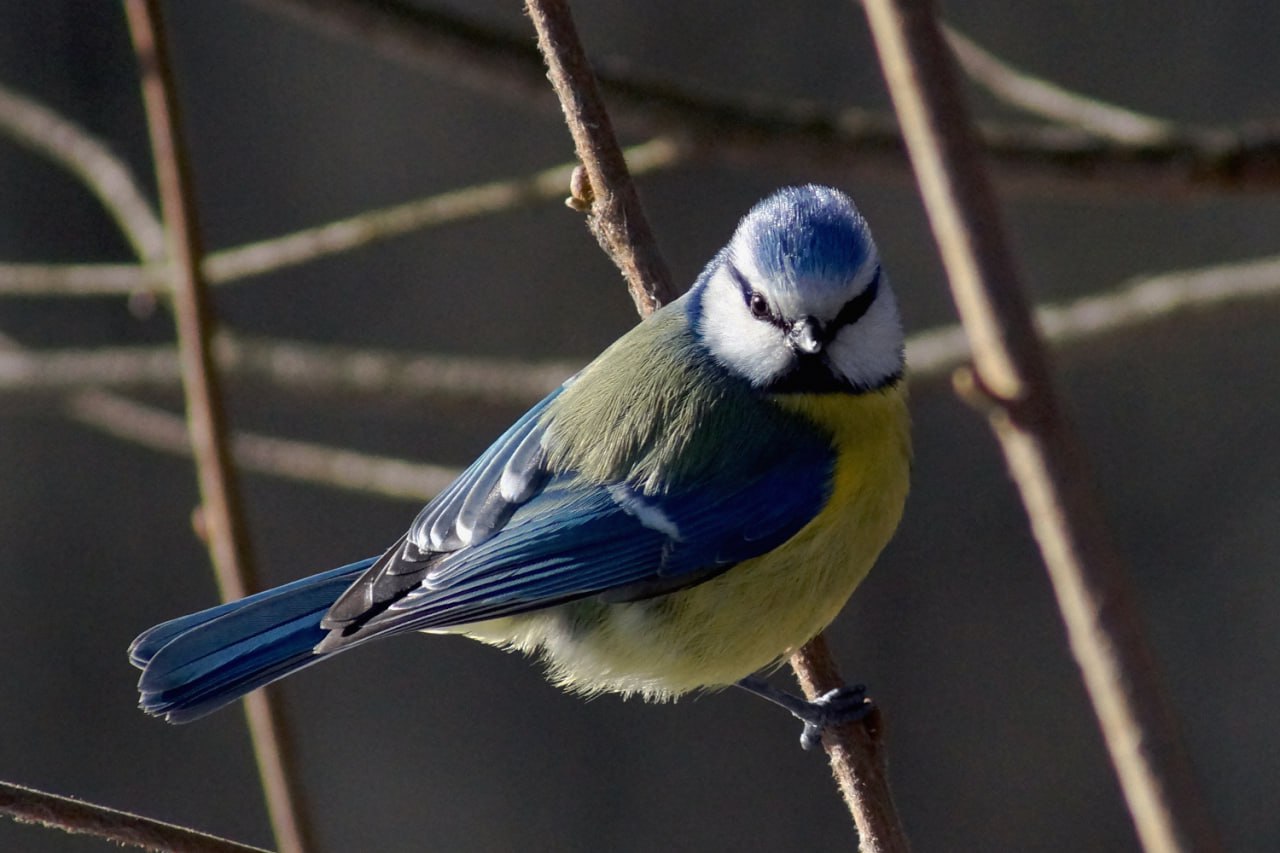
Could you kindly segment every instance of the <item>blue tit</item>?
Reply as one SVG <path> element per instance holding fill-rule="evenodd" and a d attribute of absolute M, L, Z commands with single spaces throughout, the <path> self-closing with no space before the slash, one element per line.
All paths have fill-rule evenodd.
<path fill-rule="evenodd" d="M 133 641 L 130 660 L 141 669 L 141 708 L 176 723 L 198 718 L 269 682 L 374 639 L 408 632 L 455 633 L 541 657 L 553 682 L 580 694 L 617 693 L 664 701 L 698 689 L 738 684 L 787 706 L 811 727 L 829 724 L 828 709 L 780 694 L 754 674 L 778 664 L 832 621 L 893 535 L 907 496 L 911 450 L 903 384 L 904 342 L 899 310 L 867 225 L 848 197 L 828 187 L 785 188 L 755 206 L 685 295 L 651 315 L 519 419 L 451 485 L 423 508 L 403 536 L 381 555 L 155 626 Z"/>

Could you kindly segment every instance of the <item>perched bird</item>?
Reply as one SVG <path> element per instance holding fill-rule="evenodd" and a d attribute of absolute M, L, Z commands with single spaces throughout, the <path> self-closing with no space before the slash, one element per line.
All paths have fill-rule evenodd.
<path fill-rule="evenodd" d="M 413 631 L 454 632 L 542 657 L 554 682 L 580 694 L 615 692 L 665 700 L 696 689 L 737 684 L 785 706 L 804 721 L 809 744 L 835 719 L 856 715 L 866 700 L 855 690 L 809 703 L 771 688 L 755 674 L 781 661 L 832 621 L 896 530 L 908 489 L 910 444 L 903 388 L 904 343 L 898 307 L 867 225 L 848 197 L 832 188 L 807 186 L 784 189 L 755 205 L 687 294 L 654 313 L 524 415 L 451 485 L 422 509 L 406 533 L 384 554 L 156 626 L 135 639 L 129 654 L 141 673 L 141 708 L 176 723 L 196 719 L 271 681 L 375 638 Z"/>

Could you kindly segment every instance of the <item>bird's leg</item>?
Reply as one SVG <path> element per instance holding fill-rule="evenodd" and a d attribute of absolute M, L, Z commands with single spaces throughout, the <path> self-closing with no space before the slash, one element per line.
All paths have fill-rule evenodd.
<path fill-rule="evenodd" d="M 820 743 L 823 731 L 829 727 L 866 718 L 874 706 L 872 702 L 865 694 L 865 685 L 847 686 L 830 691 L 810 701 L 778 689 L 759 676 L 749 676 L 736 682 L 737 686 L 771 702 L 785 709 L 805 724 L 800 740 L 804 750 L 811 750 Z"/>

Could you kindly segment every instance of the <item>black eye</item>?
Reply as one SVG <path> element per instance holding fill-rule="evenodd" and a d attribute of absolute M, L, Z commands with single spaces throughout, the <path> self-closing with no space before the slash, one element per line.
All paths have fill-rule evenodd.
<path fill-rule="evenodd" d="M 758 319 L 767 319 L 770 315 L 770 309 L 767 300 L 759 292 L 752 292 L 748 300 L 749 308 L 753 316 Z"/>

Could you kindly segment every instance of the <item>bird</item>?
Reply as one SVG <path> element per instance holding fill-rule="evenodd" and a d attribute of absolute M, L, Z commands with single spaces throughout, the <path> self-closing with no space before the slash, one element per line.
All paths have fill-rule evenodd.
<path fill-rule="evenodd" d="M 385 553 L 155 626 L 131 643 L 130 661 L 140 669 L 140 708 L 174 723 L 195 720 L 270 682 L 374 639 L 410 632 L 455 633 L 541 658 L 551 682 L 578 694 L 614 693 L 657 701 L 737 685 L 785 707 L 806 724 L 801 742 L 810 749 L 828 725 L 865 715 L 870 705 L 860 685 L 808 701 L 770 685 L 765 675 L 832 622 L 894 534 L 904 510 L 912 467 L 903 332 L 898 304 L 866 221 L 848 196 L 834 188 L 808 185 L 783 188 L 754 205 L 685 294 L 654 312 L 523 415 L 448 487 L 423 507 L 405 533 Z"/>

